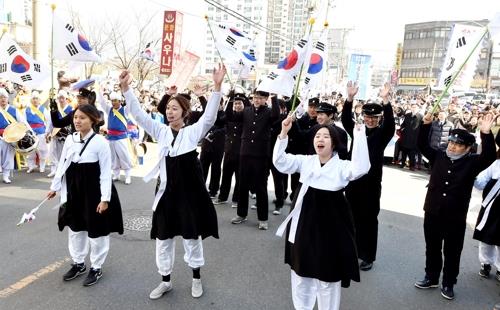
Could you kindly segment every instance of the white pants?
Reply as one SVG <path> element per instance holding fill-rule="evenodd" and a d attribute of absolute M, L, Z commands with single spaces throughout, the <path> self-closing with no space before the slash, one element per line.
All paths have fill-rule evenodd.
<path fill-rule="evenodd" d="M 37 134 L 38 140 L 38 144 L 37 149 L 33 152 L 27 155 L 28 167 L 29 169 L 36 167 L 36 157 L 38 153 L 40 164 L 40 169 L 45 169 L 46 162 L 48 154 L 48 146 L 46 142 L 45 135 L 46 134 Z"/>
<path fill-rule="evenodd" d="M 162 240 L 156 239 L 156 261 L 159 273 L 164 277 L 172 273 L 175 255 L 175 239 L 170 239 Z M 183 239 L 184 250 L 185 250 L 184 260 L 190 268 L 194 269 L 202 267 L 205 263 L 203 255 L 203 249 L 201 237 L 197 239 Z"/>
<path fill-rule="evenodd" d="M 324 282 L 317 279 L 298 276 L 292 269 L 291 272 L 291 282 L 293 303 L 296 310 L 312 310 L 317 300 L 319 310 L 338 310 L 340 306 L 341 286 L 340 281 L 336 282 Z"/>
<path fill-rule="evenodd" d="M 10 144 L 0 139 L 0 164 L 3 174 L 8 176 L 10 175 L 10 171 L 14 169 L 15 151 L 14 147 Z"/>
<path fill-rule="evenodd" d="M 105 236 L 96 238 L 89 238 L 87 231 L 75 232 L 68 228 L 68 244 L 70 255 L 72 258 L 73 262 L 79 264 L 84 262 L 87 255 L 89 251 L 89 244 L 90 246 L 90 255 L 91 267 L 95 269 L 100 269 L 104 262 L 109 251 L 109 236 Z"/>
<path fill-rule="evenodd" d="M 115 174 L 115 175 L 119 175 L 121 169 L 125 170 L 126 172 L 132 168 L 132 163 L 131 156 L 129 150 L 129 141 L 127 137 L 126 139 L 114 140 L 109 140 L 110 149 L 111 149 L 112 164 L 112 168 Z"/>
<path fill-rule="evenodd" d="M 60 141 L 56 138 L 58 137 L 53 137 L 51 142 L 50 145 L 50 156 L 52 164 L 51 167 L 51 172 L 56 172 L 58 163 L 60 159 L 64 145 L 65 141 Z"/>
<path fill-rule="evenodd" d="M 481 264 L 485 264 L 494 265 L 497 270 L 500 271 L 500 247 L 498 246 L 492 245 L 486 244 L 488 243 L 479 242 L 479 260 Z"/>

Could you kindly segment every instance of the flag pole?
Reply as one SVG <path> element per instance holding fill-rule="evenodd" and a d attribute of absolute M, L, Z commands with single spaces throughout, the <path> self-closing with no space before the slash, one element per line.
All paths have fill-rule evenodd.
<path fill-rule="evenodd" d="M 302 62 L 297 80 L 296 81 L 295 89 L 293 95 L 292 104 L 290 113 L 293 113 L 295 110 L 295 106 L 297 98 L 298 90 L 300 82 L 301 77 L 303 72 L 304 66 L 304 62 Z M 314 18 L 310 18 L 308 22 L 310 25 L 309 31 L 308 32 L 309 36 L 308 38 L 310 41 L 311 37 L 311 34 L 314 22 L 315 22 L 315 19 Z M 308 57 L 310 57 L 310 55 L 305 55 Z"/>
<path fill-rule="evenodd" d="M 440 105 L 440 103 L 442 99 L 447 93 L 449 89 L 454 82 L 455 80 L 458 76 L 463 68 L 470 58 L 488 32 L 488 27 L 485 27 L 484 33 L 483 33 L 481 37 L 475 45 L 465 60 L 460 66 L 456 72 L 452 77 L 452 78 L 439 97 L 433 107 L 430 114 L 434 114 Z"/>
<path fill-rule="evenodd" d="M 217 52 L 222 64 L 225 66 L 222 56 L 216 44 L 216 40 L 210 24 L 208 15 L 205 15 L 205 18 L 211 34 Z M 234 88 L 233 84 L 229 75 L 229 70 L 226 70 L 226 76 L 230 84 L 232 90 Z"/>
<path fill-rule="evenodd" d="M 5 34 L 8 30 L 6 26 L 2 28 L 2 33 L 0 37 L 0 41 L 2 39 Z"/>
<path fill-rule="evenodd" d="M 49 97 L 50 99 L 54 99 L 55 95 L 54 84 L 54 12 L 56 8 L 56 4 L 52 3 L 51 5 L 52 15 L 51 35 L 51 88 L 49 93 Z"/>

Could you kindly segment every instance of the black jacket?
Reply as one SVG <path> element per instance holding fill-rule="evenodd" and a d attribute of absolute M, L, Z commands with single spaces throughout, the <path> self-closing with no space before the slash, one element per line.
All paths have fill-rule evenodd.
<path fill-rule="evenodd" d="M 272 97 L 272 108 L 265 106 L 260 106 L 258 109 L 253 106 L 244 108 L 243 112 L 233 112 L 232 101 L 230 101 L 226 110 L 226 119 L 230 122 L 240 122 L 243 124 L 242 129 L 240 156 L 246 156 L 261 157 L 265 158 L 269 156 L 270 152 L 271 126 L 279 117 L 280 113 L 280 108 L 276 97 Z"/>
<path fill-rule="evenodd" d="M 203 151 L 218 152 L 222 153 L 224 151 L 225 129 L 225 125 L 226 121 L 225 116 L 225 111 L 218 111 L 216 120 L 214 124 L 207 133 L 202 141 L 201 147 Z"/>
<path fill-rule="evenodd" d="M 400 143 L 402 147 L 409 149 L 417 149 L 417 139 L 419 132 L 421 123 L 423 116 L 418 113 L 416 115 L 412 115 L 412 113 L 407 113 L 404 117 L 403 123 L 401 125 L 400 129 L 402 134 Z"/>
<path fill-rule="evenodd" d="M 496 159 L 496 150 L 493 133 L 485 134 L 481 133 L 482 151 L 480 155 L 470 153 L 457 160 L 452 160 L 442 151 L 437 151 L 431 148 L 428 140 L 431 124 L 422 125 L 418 139 L 418 146 L 423 155 L 429 159 L 432 167 L 432 170 L 425 199 L 424 210 L 432 214 L 438 214 L 443 211 L 448 217 L 465 221 L 471 196 L 474 181 L 476 177 L 480 172 L 488 167 Z"/>
<path fill-rule="evenodd" d="M 380 182 L 382 179 L 382 175 L 384 156 L 384 150 L 394 135 L 395 129 L 395 121 L 393 111 L 391 105 L 388 104 L 383 106 L 383 121 L 381 125 L 375 128 L 366 128 L 367 141 L 371 167 L 366 177 L 372 178 Z M 341 119 L 343 127 L 352 138 L 355 124 L 351 114 L 352 106 L 352 102 L 346 101 L 342 110 Z"/>
<path fill-rule="evenodd" d="M 288 135 L 289 142 L 287 147 L 286 152 L 292 154 L 309 154 L 312 147 L 311 130 L 318 124 L 316 118 L 312 118 L 306 113 L 300 118 L 296 121 L 292 123 L 292 127 L 289 132 Z"/>

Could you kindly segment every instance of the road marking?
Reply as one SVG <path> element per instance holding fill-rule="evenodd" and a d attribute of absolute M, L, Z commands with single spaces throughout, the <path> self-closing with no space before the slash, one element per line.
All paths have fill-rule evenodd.
<path fill-rule="evenodd" d="M 16 293 L 30 284 L 44 276 L 56 270 L 66 263 L 71 260 L 68 256 L 66 258 L 51 264 L 41 269 L 26 277 L 4 289 L 0 291 L 0 299 L 5 298 Z"/>

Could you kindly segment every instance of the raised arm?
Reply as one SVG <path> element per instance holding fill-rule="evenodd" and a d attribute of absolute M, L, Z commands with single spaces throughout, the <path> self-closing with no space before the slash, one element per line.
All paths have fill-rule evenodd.
<path fill-rule="evenodd" d="M 272 159 L 273 163 L 277 170 L 282 173 L 289 174 L 296 173 L 301 171 L 302 162 L 306 160 L 306 156 L 302 155 L 294 155 L 285 153 L 286 148 L 288 143 L 288 138 L 287 134 L 290 129 L 292 125 L 292 116 L 288 116 L 282 123 L 282 128 L 281 132 L 278 137 L 273 150 L 273 155 Z"/>
<path fill-rule="evenodd" d="M 355 123 L 352 117 L 352 111 L 354 98 L 357 93 L 359 88 L 356 82 L 349 81 L 347 84 L 347 98 L 344 104 L 341 115 L 341 121 L 344 128 L 351 138 L 353 137 L 353 132 Z"/>
<path fill-rule="evenodd" d="M 359 125 L 354 128 L 353 135 L 353 146 L 351 160 L 349 161 L 344 161 L 347 165 L 348 169 L 342 173 L 346 173 L 345 178 L 350 181 L 355 180 L 368 173 L 371 166 L 370 161 L 367 142 L 367 139 L 364 125 Z"/>
<path fill-rule="evenodd" d="M 491 165 L 495 161 L 496 157 L 496 148 L 494 138 L 491 132 L 491 128 L 496 121 L 496 117 L 490 113 L 485 115 L 481 123 L 480 127 L 480 131 L 482 146 L 482 150 L 480 155 L 478 159 L 477 166 L 476 175 Z"/>
<path fill-rule="evenodd" d="M 418 147 L 421 153 L 432 163 L 433 163 L 438 151 L 435 150 L 430 147 L 429 139 L 429 135 L 431 127 L 432 121 L 432 117 L 431 113 L 427 113 L 423 119 L 423 123 L 420 128 L 418 136 Z"/>
<path fill-rule="evenodd" d="M 394 113 L 390 102 L 391 92 L 391 86 L 389 83 L 385 83 L 379 94 L 380 97 L 382 97 L 383 107 L 383 116 L 384 118 L 382 126 L 382 144 L 387 145 L 394 136 L 395 128 L 395 124 Z"/>

